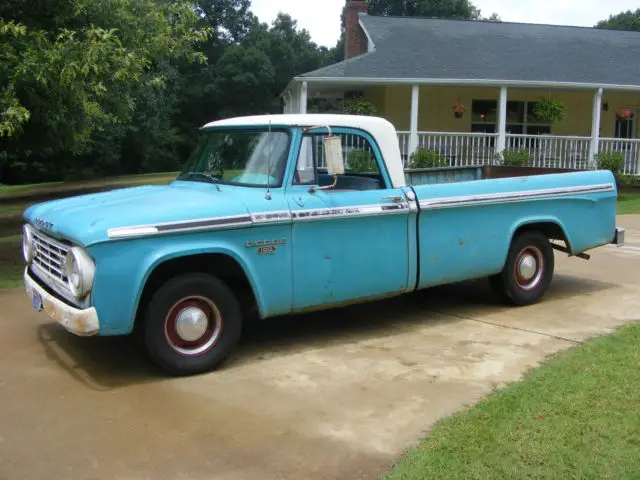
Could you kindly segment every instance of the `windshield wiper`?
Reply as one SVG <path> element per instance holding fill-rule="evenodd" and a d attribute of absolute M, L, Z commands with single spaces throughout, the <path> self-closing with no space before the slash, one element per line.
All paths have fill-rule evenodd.
<path fill-rule="evenodd" d="M 200 172 L 186 172 L 181 174 L 178 178 L 178 180 L 184 180 L 191 179 L 195 177 L 203 178 L 216 185 L 218 191 L 221 191 L 219 184 L 219 180 L 212 175 L 206 173 Z M 196 180 L 199 181 L 201 180 Z"/>

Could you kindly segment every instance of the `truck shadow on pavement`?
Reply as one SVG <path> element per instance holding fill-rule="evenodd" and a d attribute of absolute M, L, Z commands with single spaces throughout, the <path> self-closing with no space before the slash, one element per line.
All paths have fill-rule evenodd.
<path fill-rule="evenodd" d="M 327 311 L 279 317 L 267 320 L 249 320 L 245 325 L 240 343 L 232 355 L 217 371 L 232 369 L 278 357 L 324 347 L 349 344 L 360 341 L 388 336 L 444 322 L 451 323 L 515 308 L 501 304 L 494 298 L 485 279 L 441 286 L 390 299 L 350 306 Z M 149 360 L 142 346 L 135 341 L 133 336 L 80 338 L 70 334 L 53 322 L 39 327 L 38 338 L 48 358 L 92 390 L 107 391 L 131 385 L 172 380 Z M 557 274 L 550 289 L 542 302 L 553 302 L 618 287 L 614 284 Z M 216 371 L 204 375 L 216 375 Z"/>

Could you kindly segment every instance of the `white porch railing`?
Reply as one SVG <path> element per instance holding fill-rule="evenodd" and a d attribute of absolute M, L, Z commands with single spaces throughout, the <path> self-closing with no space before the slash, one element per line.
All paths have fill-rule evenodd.
<path fill-rule="evenodd" d="M 639 157 L 640 151 L 640 139 L 628 139 L 606 138 L 601 138 L 599 144 L 599 151 L 609 153 L 620 153 L 624 159 L 624 174 L 640 175 L 640 161 Z"/>
<path fill-rule="evenodd" d="M 530 157 L 529 166 L 535 167 L 584 170 L 590 169 L 589 158 L 591 137 L 507 134 L 505 146 L 506 151 L 526 150 Z M 479 166 L 495 163 L 495 149 L 498 134 L 484 133 L 424 132 L 418 132 L 418 147 L 436 151 L 448 160 L 450 166 Z M 616 152 L 622 154 L 625 160 L 623 174 L 640 175 L 640 139 L 600 138 L 599 145 L 599 152 Z M 401 131 L 398 135 L 401 153 L 406 165 L 409 157 L 409 132 Z"/>
<path fill-rule="evenodd" d="M 469 166 L 491 164 L 494 156 L 497 134 L 483 133 L 426 132 L 418 132 L 418 148 L 422 148 L 435 151 L 448 160 L 450 166 Z M 398 132 L 401 153 L 406 166 L 409 159 L 409 132 Z"/>
<path fill-rule="evenodd" d="M 514 151 L 525 150 L 530 156 L 529 166 L 548 168 L 581 169 L 589 169 L 589 153 L 591 137 L 567 136 L 535 135 L 507 134 L 505 150 Z"/>
<path fill-rule="evenodd" d="M 372 154 L 372 151 L 370 145 L 363 137 L 350 134 L 341 135 L 341 143 L 345 156 L 345 167 L 349 168 L 349 153 L 355 150 L 361 150 Z M 316 156 L 319 168 L 326 168 L 326 165 L 324 153 L 324 147 L 322 142 L 318 142 L 315 144 L 316 152 Z"/>

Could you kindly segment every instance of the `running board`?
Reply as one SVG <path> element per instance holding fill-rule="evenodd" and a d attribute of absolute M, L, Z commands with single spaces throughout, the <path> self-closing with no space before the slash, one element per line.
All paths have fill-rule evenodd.
<path fill-rule="evenodd" d="M 591 256 L 585 253 L 581 253 L 573 255 L 569 250 L 568 248 L 563 246 L 552 243 L 551 244 L 553 248 L 554 249 L 560 251 L 569 255 L 570 256 L 575 256 L 582 259 L 586 260 L 590 260 Z"/>

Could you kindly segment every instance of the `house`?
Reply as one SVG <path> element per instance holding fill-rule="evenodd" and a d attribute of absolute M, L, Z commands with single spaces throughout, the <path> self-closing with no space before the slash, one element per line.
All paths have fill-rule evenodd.
<path fill-rule="evenodd" d="M 638 124 L 640 113 L 640 33 L 580 27 L 482 21 L 373 16 L 367 14 L 367 1 L 351 0 L 347 6 L 345 61 L 295 77 L 283 94 L 286 112 L 305 113 L 310 100 L 321 98 L 342 101 L 354 96 L 362 96 L 374 105 L 378 115 L 390 120 L 398 131 L 403 157 L 407 158 L 419 147 L 437 150 L 453 165 L 483 164 L 495 161 L 495 153 L 525 150 L 533 166 L 587 169 L 596 166 L 598 152 L 619 152 L 625 159 L 624 173 L 640 175 Z M 560 121 L 551 114 L 560 105 L 565 116 Z M 468 109 L 460 114 L 455 111 L 461 104 Z"/>

